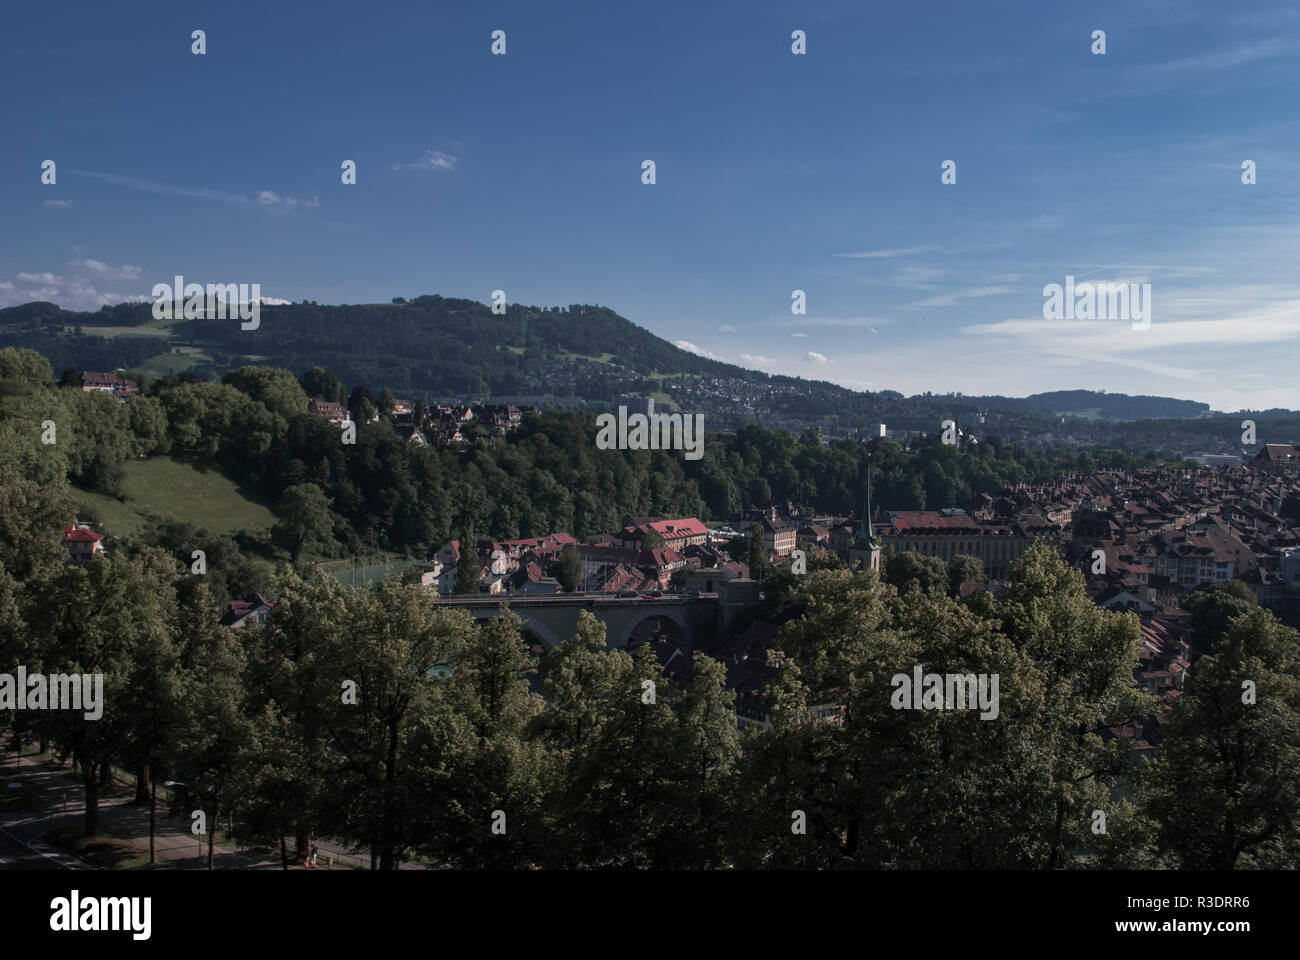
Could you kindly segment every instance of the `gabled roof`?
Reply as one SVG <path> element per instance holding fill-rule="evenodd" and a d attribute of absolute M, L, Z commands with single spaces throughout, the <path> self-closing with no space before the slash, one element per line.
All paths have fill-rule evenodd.
<path fill-rule="evenodd" d="M 80 525 L 75 525 L 63 529 L 64 534 L 63 543 L 76 542 L 85 542 L 94 543 L 103 539 L 103 535 Z"/>

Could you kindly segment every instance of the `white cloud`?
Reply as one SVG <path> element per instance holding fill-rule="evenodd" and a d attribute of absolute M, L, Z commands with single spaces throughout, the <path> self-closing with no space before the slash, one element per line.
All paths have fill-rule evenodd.
<path fill-rule="evenodd" d="M 683 350 L 713 360 L 723 361 L 723 358 L 704 349 L 688 341 L 682 340 L 675 340 L 674 345 Z"/>
<path fill-rule="evenodd" d="M 717 329 L 722 333 L 735 333 L 739 332 L 737 328 L 729 324 L 723 324 Z"/>
<path fill-rule="evenodd" d="M 60 208 L 69 208 L 72 204 L 72 200 L 64 199 L 45 200 L 42 205 L 45 207 Z"/>
<path fill-rule="evenodd" d="M 85 269 L 101 275 L 107 278 L 118 279 L 138 279 L 142 273 L 142 268 L 132 265 L 124 264 L 119 267 L 114 267 L 101 261 L 90 259 L 67 262 L 69 266 Z"/>
<path fill-rule="evenodd" d="M 832 361 L 826 356 L 817 352 L 810 351 L 805 355 L 805 360 L 811 361 L 820 364 L 828 364 Z"/>
<path fill-rule="evenodd" d="M 293 301 L 271 297 L 261 297 L 259 302 L 263 305 L 290 305 Z"/>
<path fill-rule="evenodd" d="M 766 357 L 759 355 L 751 355 L 743 352 L 740 356 L 740 361 L 762 365 L 769 364 L 776 362 L 771 358 Z"/>
<path fill-rule="evenodd" d="M 807 338 L 808 334 L 800 332 L 796 332 L 791 334 L 792 337 L 799 338 Z"/>
<path fill-rule="evenodd" d="M 460 158 L 445 153 L 441 151 L 429 150 L 417 161 L 412 163 L 397 163 L 393 165 L 393 170 L 409 169 L 442 170 L 449 171 L 455 168 Z"/>
<path fill-rule="evenodd" d="M 106 291 L 96 285 L 104 281 L 117 281 L 138 282 L 143 272 L 142 268 L 128 264 L 117 266 L 95 259 L 67 261 L 70 272 L 62 276 L 47 272 L 16 274 L 13 280 L 0 283 L 0 305 L 19 304 L 34 301 L 51 301 L 68 310 L 95 310 L 102 306 L 126 302 L 145 302 L 151 299 L 138 290 L 127 292 Z"/>
<path fill-rule="evenodd" d="M 271 191 L 263 190 L 257 193 L 257 198 L 259 203 L 265 205 L 271 205 L 280 203 L 281 199 L 277 194 Z"/>

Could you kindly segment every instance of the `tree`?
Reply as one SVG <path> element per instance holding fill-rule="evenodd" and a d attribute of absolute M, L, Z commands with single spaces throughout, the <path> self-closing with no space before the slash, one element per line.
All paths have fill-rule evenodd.
<path fill-rule="evenodd" d="M 272 529 L 272 541 L 289 552 L 296 563 L 307 550 L 325 551 L 333 547 L 334 541 L 332 534 L 334 522 L 330 502 L 318 486 L 312 483 L 296 484 L 286 490 L 278 508 L 280 519 Z"/>
<path fill-rule="evenodd" d="M 948 589 L 951 596 L 959 596 L 961 584 L 969 582 L 983 584 L 985 580 L 985 570 L 983 562 L 980 558 L 971 555 L 957 554 L 948 562 Z"/>
<path fill-rule="evenodd" d="M 574 545 L 570 544 L 564 547 L 560 554 L 559 560 L 555 568 L 555 575 L 565 593 L 573 593 L 581 586 L 585 563 Z"/>
<path fill-rule="evenodd" d="M 83 567 L 67 567 L 30 584 L 22 615 L 37 644 L 44 674 L 86 674 L 103 678 L 98 704 L 102 711 L 93 721 L 77 710 L 42 710 L 37 720 L 42 736 L 64 746 L 81 765 L 85 795 L 84 835 L 93 837 L 98 831 L 98 776 L 128 742 L 142 702 L 167 696 L 169 619 L 176 604 L 171 582 L 175 574 L 175 563 L 160 550 L 149 549 L 137 557 L 113 556 L 98 558 Z M 159 683 L 136 689 L 143 678 L 156 678 Z M 147 723 L 163 716 L 150 707 Z"/>
<path fill-rule="evenodd" d="M 354 421 L 360 423 L 368 423 L 376 409 L 375 399 L 369 387 L 362 385 L 357 385 L 349 397 L 347 406 Z"/>
<path fill-rule="evenodd" d="M 182 644 L 183 684 L 185 692 L 182 717 L 177 726 L 175 752 L 169 764 L 176 778 L 188 784 L 204 802 L 208 831 L 208 870 L 213 868 L 214 837 L 219 817 L 236 795 L 231 788 L 238 779 L 239 754 L 253 742 L 253 721 L 244 711 L 244 688 L 245 652 L 240 642 L 243 631 L 231 630 L 219 624 L 216 609 L 203 584 L 181 609 L 178 619 L 178 641 Z"/>
<path fill-rule="evenodd" d="M 74 387 L 79 388 L 81 384 L 80 374 L 75 366 L 67 366 L 63 371 L 59 383 L 59 387 Z"/>
<path fill-rule="evenodd" d="M 296 855 L 304 855 L 335 789 L 331 779 L 338 774 L 336 758 L 331 755 L 328 727 L 330 705 L 339 701 L 342 692 L 331 656 L 349 625 L 348 602 L 352 591 L 315 567 L 306 578 L 285 567 L 272 583 L 271 590 L 278 599 L 268 621 L 260 627 L 245 627 L 241 631 L 248 654 L 245 683 L 252 722 L 247 745 L 239 752 L 241 757 L 228 795 L 238 798 L 246 836 L 280 844 L 283 860 L 287 865 L 286 834 L 294 835 Z"/>
<path fill-rule="evenodd" d="M 468 532 L 462 532 L 458 542 L 459 556 L 457 566 L 456 594 L 469 595 L 478 594 L 481 575 L 481 568 L 478 562 L 474 540 Z"/>
<path fill-rule="evenodd" d="M 396 400 L 394 394 L 386 385 L 381 391 L 377 404 L 377 408 L 381 416 L 391 418 L 396 405 Z"/>
<path fill-rule="evenodd" d="M 727 541 L 722 545 L 722 549 L 733 561 L 740 562 L 745 562 L 748 558 L 750 544 L 749 537 L 742 534 Z"/>
<path fill-rule="evenodd" d="M 756 580 L 763 580 L 769 575 L 771 566 L 765 540 L 764 529 L 762 523 L 757 523 L 750 530 L 748 561 L 750 578 Z"/>
<path fill-rule="evenodd" d="M 663 537 L 654 528 L 647 526 L 643 534 L 641 542 L 641 549 L 649 551 L 652 550 L 663 549 L 665 545 Z"/>
<path fill-rule="evenodd" d="M 475 626 L 466 612 L 431 609 L 423 590 L 389 578 L 377 592 L 352 592 L 348 599 L 346 629 L 331 633 L 325 655 L 332 684 L 342 692 L 322 705 L 337 778 L 321 823 L 341 838 L 369 845 L 377 855 L 377 869 L 394 870 L 432 831 L 422 824 L 445 784 L 435 787 L 432 772 L 457 756 L 457 747 L 446 742 L 447 736 L 468 750 L 467 730 L 450 709 L 446 696 L 447 678 L 435 668 L 455 662 L 470 643 Z"/>
<path fill-rule="evenodd" d="M 446 696 L 457 725 L 435 742 L 447 755 L 440 766 L 425 764 L 434 782 L 433 792 L 446 796 L 445 813 L 431 829 L 430 845 L 438 860 L 459 868 L 523 866 L 538 862 L 551 840 L 544 826 L 546 811 L 542 788 L 545 758 L 543 745 L 526 736 L 543 707 L 541 696 L 530 690 L 530 680 L 537 668 L 521 635 L 519 619 L 505 609 L 503 615 L 460 633 L 465 643 L 448 654 L 455 667 L 446 686 Z M 507 818 L 505 833 L 493 832 L 494 823 L 500 822 L 498 811 Z"/>
<path fill-rule="evenodd" d="M 699 563 L 689 563 L 672 572 L 669 581 L 670 589 L 680 590 L 684 585 L 687 576 L 694 571 L 700 569 Z"/>
<path fill-rule="evenodd" d="M 1158 757 L 1150 771 L 1150 807 L 1158 822 L 1160 847 L 1174 854 L 1183 869 L 1295 869 L 1300 863 L 1300 659 L 1300 637 L 1265 610 L 1257 608 L 1233 620 L 1208 654 L 1200 657 L 1181 697 L 1171 712 Z"/>
<path fill-rule="evenodd" d="M 886 581 L 902 593 L 914 587 L 927 591 L 937 590 L 941 591 L 948 587 L 948 575 L 943 561 L 938 557 L 921 554 L 911 551 L 888 554 L 884 559 L 882 572 Z"/>
<path fill-rule="evenodd" d="M 1258 599 L 1251 588 L 1239 580 L 1232 580 L 1222 583 L 1210 584 L 1189 593 L 1180 604 L 1191 613 L 1192 643 L 1198 653 L 1210 651 L 1235 618 L 1251 613 L 1259 608 Z"/>
<path fill-rule="evenodd" d="M 308 409 L 308 396 L 295 376 L 288 370 L 266 367 L 246 366 L 228 373 L 223 377 L 222 382 L 233 386 L 262 404 L 271 412 L 288 420 Z"/>
<path fill-rule="evenodd" d="M 326 401 L 342 403 L 346 400 L 347 395 L 343 385 L 337 376 L 332 372 L 317 366 L 303 374 L 300 380 L 303 389 L 308 397 L 317 397 Z"/>

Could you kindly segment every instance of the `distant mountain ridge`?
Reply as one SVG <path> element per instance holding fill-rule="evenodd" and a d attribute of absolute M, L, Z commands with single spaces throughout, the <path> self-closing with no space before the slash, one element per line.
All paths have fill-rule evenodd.
<path fill-rule="evenodd" d="M 66 365 L 84 369 L 140 368 L 158 374 L 191 369 L 199 376 L 214 377 L 250 362 L 284 367 L 300 373 L 316 365 L 335 371 L 346 384 L 387 385 L 400 395 L 459 396 L 524 395 L 568 390 L 568 395 L 602 401 L 622 391 L 627 371 L 640 376 L 730 378 L 770 389 L 794 387 L 809 396 L 798 403 L 801 414 L 816 414 L 809 405 L 835 407 L 844 404 L 860 414 L 900 417 L 900 401 L 929 415 L 933 409 L 950 408 L 955 414 L 997 409 L 1049 417 L 1072 415 L 1111 421 L 1202 417 L 1210 413 L 1208 404 L 1178 399 L 1077 390 L 1055 391 L 1026 397 L 925 395 L 905 399 L 897 391 L 859 392 L 835 384 L 750 370 L 685 351 L 603 306 L 579 304 L 562 308 L 510 305 L 500 315 L 478 301 L 429 295 L 385 304 L 323 305 L 312 302 L 262 306 L 259 329 L 242 331 L 238 320 L 153 320 L 151 303 L 120 304 L 93 312 L 64 311 L 54 303 L 36 302 L 0 309 L 0 346 L 26 346 L 47 355 L 57 375 Z"/>

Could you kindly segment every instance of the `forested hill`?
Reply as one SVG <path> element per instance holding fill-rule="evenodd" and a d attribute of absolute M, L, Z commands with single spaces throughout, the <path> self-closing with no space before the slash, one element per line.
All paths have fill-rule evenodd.
<path fill-rule="evenodd" d="M 667 392 L 670 396 L 695 377 L 722 380 L 721 394 L 742 397 L 749 407 L 812 421 L 833 414 L 908 428 L 934 429 L 937 419 L 1002 409 L 1030 429 L 1065 415 L 1103 421 L 1198 418 L 1209 412 L 1206 404 L 1168 398 L 1062 390 L 1023 398 L 925 395 L 907 398 L 896 392 L 860 393 L 827 382 L 772 375 L 701 357 L 678 347 L 602 306 L 539 307 L 513 304 L 500 316 L 478 301 L 427 295 L 385 304 L 326 305 L 310 302 L 262 307 L 258 330 L 243 330 L 238 319 L 156 321 L 150 303 L 122 304 L 92 312 L 65 311 L 53 303 L 35 302 L 0 310 L 0 346 L 27 347 L 45 355 L 57 373 L 67 367 L 97 370 L 131 369 L 156 376 L 188 370 L 205 380 L 248 364 L 270 365 L 301 372 L 316 366 L 335 371 L 345 383 L 383 385 L 408 398 L 532 395 L 570 396 L 605 401 L 620 393 Z"/>
<path fill-rule="evenodd" d="M 1023 398 L 995 396 L 978 398 L 990 407 L 1060 416 L 1074 414 L 1109 420 L 1169 419 L 1198 417 L 1210 413 L 1209 404 L 1171 398 L 1151 396 L 1135 396 L 1083 390 L 1043 392 Z"/>
<path fill-rule="evenodd" d="M 0 345 L 40 349 L 58 370 L 67 365 L 89 368 L 139 367 L 155 354 L 179 347 L 197 350 L 196 374 L 218 375 L 253 359 L 292 370 L 321 366 L 334 371 L 347 383 L 385 383 L 397 391 L 449 395 L 525 393 L 541 373 L 566 360 L 608 361 L 642 374 L 730 376 L 768 380 L 768 376 L 686 352 L 602 306 L 540 307 L 511 304 L 501 316 L 482 303 L 433 295 L 389 304 L 325 305 L 309 302 L 262 307 L 259 330 L 241 330 L 239 320 L 153 321 L 151 303 L 125 304 L 92 313 L 64 311 L 52 303 L 32 303 L 0 310 Z"/>

